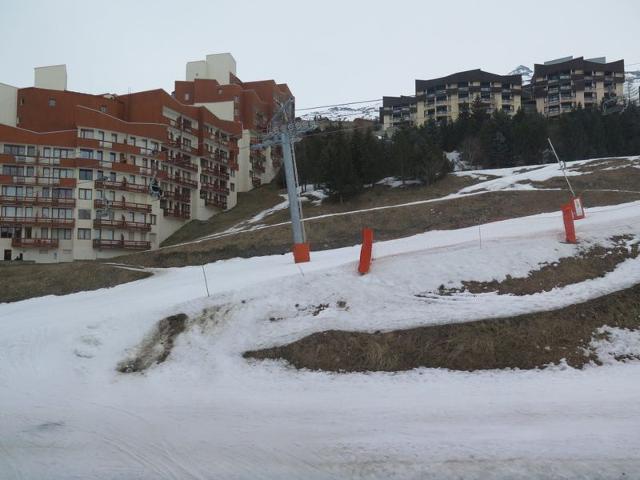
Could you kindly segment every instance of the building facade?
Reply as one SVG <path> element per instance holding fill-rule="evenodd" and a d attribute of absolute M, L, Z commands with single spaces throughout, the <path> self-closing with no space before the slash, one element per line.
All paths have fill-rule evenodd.
<path fill-rule="evenodd" d="M 479 99 L 487 114 L 497 110 L 504 111 L 513 116 L 521 107 L 522 81 L 521 75 L 499 75 L 476 69 L 457 73 L 444 77 L 427 80 L 415 80 L 415 96 L 391 97 L 383 97 L 383 106 L 380 111 L 380 120 L 385 130 L 400 126 L 420 126 L 430 121 L 455 121 L 463 110 L 469 110 L 475 99 Z"/>
<path fill-rule="evenodd" d="M 239 145 L 243 129 L 239 122 L 222 120 L 206 108 L 183 104 L 161 89 L 124 95 L 92 95 L 64 90 L 67 73 L 59 66 L 35 71 L 38 87 L 20 88 L 0 85 L 0 248 L 4 260 L 18 259 L 51 262 L 105 258 L 136 250 L 152 249 L 191 219 L 204 220 L 235 205 Z"/>
<path fill-rule="evenodd" d="M 238 171 L 238 179 L 237 190 L 241 192 L 247 191 L 273 179 L 282 164 L 282 153 L 279 147 L 260 149 L 251 148 L 259 141 L 260 134 L 267 130 L 269 122 L 281 104 L 289 101 L 289 113 L 293 119 L 295 107 L 295 99 L 286 84 L 278 84 L 272 80 L 243 82 L 236 75 L 236 61 L 229 53 L 207 55 L 205 60 L 188 63 L 186 67 L 186 81 L 175 81 L 174 97 L 182 103 L 204 107 L 219 118 L 240 123 L 242 127 L 242 134 L 239 140 Z"/>
<path fill-rule="evenodd" d="M 469 110 L 472 103 L 478 98 L 486 112 L 490 114 L 497 110 L 513 115 L 517 112 L 521 105 L 522 79 L 520 75 L 499 75 L 477 69 L 457 73 L 444 77 L 428 80 L 416 80 L 415 84 L 417 101 L 416 124 L 421 125 L 431 120 L 440 121 L 455 121 L 463 110 Z"/>
<path fill-rule="evenodd" d="M 417 102 L 416 97 L 412 96 L 388 97 L 383 97 L 382 106 L 380 110 L 380 122 L 385 130 L 392 128 L 396 128 L 408 126 L 414 126 L 416 122 Z"/>
<path fill-rule="evenodd" d="M 567 57 L 535 65 L 532 83 L 532 89 L 537 111 L 547 116 L 556 116 L 581 106 L 586 107 L 600 107 L 603 101 L 610 99 L 622 98 L 625 78 L 624 67 L 624 61 L 620 60 L 607 63 L 605 57 L 590 59 Z"/>

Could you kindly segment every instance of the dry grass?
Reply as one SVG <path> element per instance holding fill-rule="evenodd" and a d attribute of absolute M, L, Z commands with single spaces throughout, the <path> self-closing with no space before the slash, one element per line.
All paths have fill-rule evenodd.
<path fill-rule="evenodd" d="M 244 353 L 245 358 L 264 359 L 284 359 L 295 367 L 338 372 L 384 371 L 400 371 L 423 367 L 471 371 L 475 370 L 511 368 L 532 369 L 558 363 L 564 359 L 571 366 L 579 368 L 596 359 L 586 350 L 598 327 L 605 326 L 633 329 L 640 329 L 640 284 L 629 289 L 557 310 L 498 319 L 492 319 L 459 324 L 441 325 L 386 332 L 367 333 L 340 331 L 328 331 L 313 334 L 287 345 Z"/>
<path fill-rule="evenodd" d="M 124 269 L 96 262 L 75 262 L 71 263 L 49 264 L 20 264 L 0 265 L 0 276 L 2 280 L 2 288 L 0 288 L 0 302 L 12 302 L 47 295 L 64 295 L 77 292 L 110 287 L 148 277 L 152 273 Z"/>
<path fill-rule="evenodd" d="M 366 226 L 374 229 L 376 240 L 387 240 L 432 230 L 461 228 L 494 221 L 546 212 L 558 211 L 560 205 L 568 200 L 567 193 L 560 191 L 517 191 L 513 192 L 493 192 L 431 203 L 316 219 L 308 218 L 305 227 L 313 251 L 353 245 L 360 243 L 361 229 Z M 260 230 L 235 234 L 230 236 L 153 251 L 119 257 L 118 261 L 135 265 L 159 267 L 172 267 L 203 264 L 222 259 L 286 253 L 290 251 L 292 242 L 290 225 L 279 225 Z M 616 204 L 640 199 L 640 194 L 617 192 L 592 192 L 582 198 L 586 207 Z"/>
<path fill-rule="evenodd" d="M 592 279 L 601 277 L 615 269 L 617 265 L 629 258 L 637 258 L 640 254 L 637 242 L 628 247 L 625 242 L 634 238 L 630 235 L 614 237 L 611 239 L 614 243 L 613 247 L 606 247 L 597 245 L 582 251 L 576 256 L 563 258 L 553 264 L 546 264 L 533 271 L 526 277 L 513 277 L 509 276 L 503 281 L 480 282 L 474 281 L 463 281 L 462 289 L 445 289 L 443 285 L 437 293 L 441 295 L 448 295 L 465 291 L 476 294 L 480 293 L 495 292 L 499 294 L 528 295 L 543 292 Z M 419 295 L 428 297 L 435 292 L 430 292 L 429 294 Z"/>
<path fill-rule="evenodd" d="M 279 194 L 283 192 L 273 183 L 265 185 L 249 192 L 242 193 L 238 193 L 238 201 L 237 206 L 230 210 L 214 216 L 210 219 L 206 221 L 193 220 L 165 240 L 162 245 L 167 246 L 197 239 L 201 237 L 228 229 L 248 219 L 264 210 L 272 207 L 283 201 Z"/>

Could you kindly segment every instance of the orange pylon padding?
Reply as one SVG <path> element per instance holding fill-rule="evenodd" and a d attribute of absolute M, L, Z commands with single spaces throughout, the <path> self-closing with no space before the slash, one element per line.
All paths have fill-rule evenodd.
<path fill-rule="evenodd" d="M 292 248 L 295 263 L 304 263 L 310 261 L 310 250 L 309 243 L 295 243 Z"/>
<path fill-rule="evenodd" d="M 564 224 L 565 228 L 566 240 L 569 243 L 577 243 L 576 235 L 575 231 L 574 220 L 573 202 L 563 205 L 562 206 L 562 211 Z"/>
<path fill-rule="evenodd" d="M 369 228 L 364 228 L 362 231 L 362 243 L 358 271 L 360 274 L 364 274 L 368 273 L 370 268 L 372 257 L 373 230 Z"/>

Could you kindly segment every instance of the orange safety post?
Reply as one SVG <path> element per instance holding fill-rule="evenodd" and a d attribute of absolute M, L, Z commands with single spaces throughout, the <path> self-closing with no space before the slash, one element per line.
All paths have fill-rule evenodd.
<path fill-rule="evenodd" d="M 565 228 L 566 238 L 567 243 L 577 243 L 574 224 L 574 216 L 572 203 L 570 203 L 562 206 L 563 219 Z"/>
<path fill-rule="evenodd" d="M 571 202 L 573 215 L 574 220 L 577 220 L 585 218 L 585 212 L 582 203 L 581 199 L 578 195 L 578 197 L 573 197 Z"/>
<path fill-rule="evenodd" d="M 304 263 L 310 261 L 310 250 L 309 243 L 295 243 L 292 250 L 294 257 L 294 263 Z"/>
<path fill-rule="evenodd" d="M 368 273 L 370 268 L 372 257 L 373 230 L 369 228 L 363 228 L 362 233 L 362 243 L 358 271 L 360 274 L 364 274 Z"/>

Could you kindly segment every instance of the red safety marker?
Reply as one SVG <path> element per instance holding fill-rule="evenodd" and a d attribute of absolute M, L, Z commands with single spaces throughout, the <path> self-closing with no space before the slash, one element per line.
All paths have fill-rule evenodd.
<path fill-rule="evenodd" d="M 566 242 L 575 244 L 577 241 L 575 231 L 574 220 L 573 203 L 569 203 L 561 206 L 562 211 L 565 230 L 566 238 Z"/>
<path fill-rule="evenodd" d="M 358 272 L 361 274 L 365 274 L 369 272 L 370 267 L 372 259 L 373 229 L 367 228 L 363 228 L 362 233 L 362 244 L 359 263 Z"/>
<path fill-rule="evenodd" d="M 310 261 L 310 250 L 309 243 L 295 243 L 292 248 L 295 263 L 304 263 Z"/>

